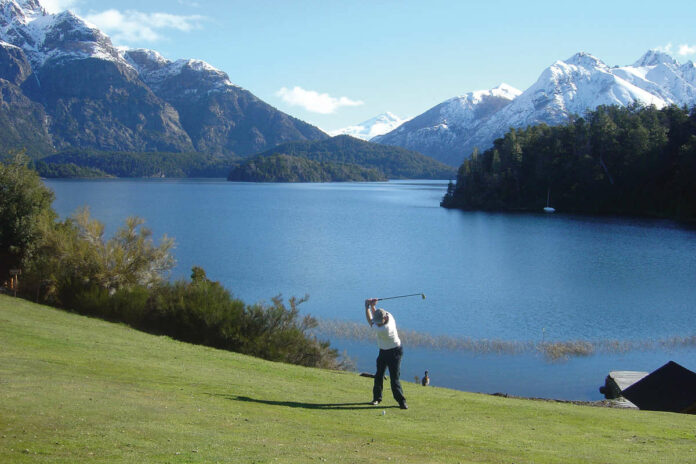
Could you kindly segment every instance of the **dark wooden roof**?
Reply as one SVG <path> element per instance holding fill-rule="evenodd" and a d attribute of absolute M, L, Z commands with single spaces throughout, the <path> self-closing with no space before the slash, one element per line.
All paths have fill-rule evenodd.
<path fill-rule="evenodd" d="M 622 391 L 622 396 L 629 400 L 642 410 L 665 411 L 696 414 L 696 374 L 675 362 L 671 361 Z"/>

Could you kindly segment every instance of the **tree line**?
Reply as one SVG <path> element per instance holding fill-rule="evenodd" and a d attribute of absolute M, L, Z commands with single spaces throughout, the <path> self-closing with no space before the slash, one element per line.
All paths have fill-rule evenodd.
<path fill-rule="evenodd" d="M 0 283 L 28 299 L 83 314 L 125 323 L 135 328 L 185 341 L 243 353 L 271 360 L 316 367 L 342 368 L 344 363 L 328 342 L 316 339 L 310 332 L 318 323 L 310 316 L 301 317 L 297 306 L 307 298 L 290 298 L 287 303 L 279 296 L 266 303 L 247 304 L 234 296 L 218 282 L 210 280 L 202 268 L 194 266 L 190 279 L 170 282 L 167 278 L 174 264 L 172 249 L 175 241 L 165 236 L 155 244 L 150 230 L 144 227 L 142 218 L 131 218 L 110 238 L 104 237 L 104 225 L 91 217 L 88 210 L 84 208 L 62 222 L 52 208 L 53 194 L 29 166 L 29 159 L 20 155 L 0 164 Z M 21 272 L 18 286 L 10 271 Z"/>
<path fill-rule="evenodd" d="M 628 107 L 601 106 L 581 117 L 572 117 L 567 124 L 553 127 L 543 124 L 520 129 L 511 129 L 490 148 L 482 153 L 475 149 L 459 168 L 455 185 L 452 181 L 441 203 L 443 207 L 469 210 L 540 211 L 549 200 L 551 206 L 563 212 L 649 216 L 689 221 L 696 219 L 696 108 L 669 106 L 662 109 L 636 104 Z"/>
<path fill-rule="evenodd" d="M 49 178 L 72 177 L 171 177 L 175 178 L 196 177 L 226 177 L 232 168 L 239 163 L 239 159 L 232 156 L 215 156 L 198 153 L 134 152 L 103 152 L 77 149 L 69 150 L 32 161 L 31 165 L 43 177 Z"/>

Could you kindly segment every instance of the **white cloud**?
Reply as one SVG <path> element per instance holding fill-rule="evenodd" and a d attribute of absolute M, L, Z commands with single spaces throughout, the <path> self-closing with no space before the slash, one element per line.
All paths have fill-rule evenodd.
<path fill-rule="evenodd" d="M 672 47 L 673 47 L 672 43 L 669 43 L 665 46 L 659 46 L 656 48 L 657 50 L 665 53 L 670 54 L 672 53 Z"/>
<path fill-rule="evenodd" d="M 115 9 L 111 9 L 98 13 L 86 14 L 85 19 L 109 35 L 115 43 L 133 44 L 139 42 L 154 42 L 163 38 L 162 30 L 170 29 L 187 32 L 200 27 L 201 22 L 207 18 L 198 15 L 182 16 L 165 13 L 146 13 L 130 10 L 123 12 Z"/>
<path fill-rule="evenodd" d="M 79 0 L 41 0 L 41 4 L 47 12 L 53 14 L 61 12 L 67 10 L 72 9 L 73 6 L 79 3 Z"/>
<path fill-rule="evenodd" d="M 678 45 L 676 53 L 673 49 L 674 47 L 671 42 L 664 46 L 657 47 L 657 50 L 673 55 L 675 53 L 680 55 L 681 56 L 693 55 L 696 54 L 696 45 L 692 45 L 684 44 Z"/>
<path fill-rule="evenodd" d="M 683 56 L 696 54 L 696 45 L 693 45 L 683 44 L 679 46 L 679 50 L 678 51 L 679 55 Z"/>
<path fill-rule="evenodd" d="M 306 90 L 298 86 L 296 86 L 291 89 L 283 87 L 275 93 L 286 103 L 293 106 L 300 106 L 311 112 L 323 114 L 330 114 L 335 112 L 338 108 L 346 106 L 360 106 L 365 102 L 352 100 L 346 97 L 333 97 L 326 93 L 320 93 L 310 90 Z"/>

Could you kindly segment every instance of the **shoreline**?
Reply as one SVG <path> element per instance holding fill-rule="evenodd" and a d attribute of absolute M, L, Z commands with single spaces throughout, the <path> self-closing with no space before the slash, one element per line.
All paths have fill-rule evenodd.
<path fill-rule="evenodd" d="M 570 404 L 581 406 L 598 407 L 604 408 L 623 409 L 640 410 L 625 399 L 607 399 L 595 401 L 567 400 L 545 398 L 533 397 L 527 397 L 514 395 L 510 395 L 506 393 L 497 392 L 488 394 L 487 395 L 492 396 L 515 399 L 555 403 Z"/>

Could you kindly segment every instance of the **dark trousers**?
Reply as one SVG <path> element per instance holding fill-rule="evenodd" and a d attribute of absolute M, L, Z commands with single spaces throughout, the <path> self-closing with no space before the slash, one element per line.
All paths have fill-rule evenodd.
<path fill-rule="evenodd" d="M 401 359 L 403 355 L 403 348 L 400 346 L 395 348 L 387 350 L 380 350 L 379 354 L 376 361 L 377 371 L 375 375 L 373 391 L 373 400 L 382 401 L 383 381 L 385 371 L 388 367 L 392 393 L 396 401 L 400 403 L 405 400 L 399 378 L 400 376 L 400 369 Z"/>

